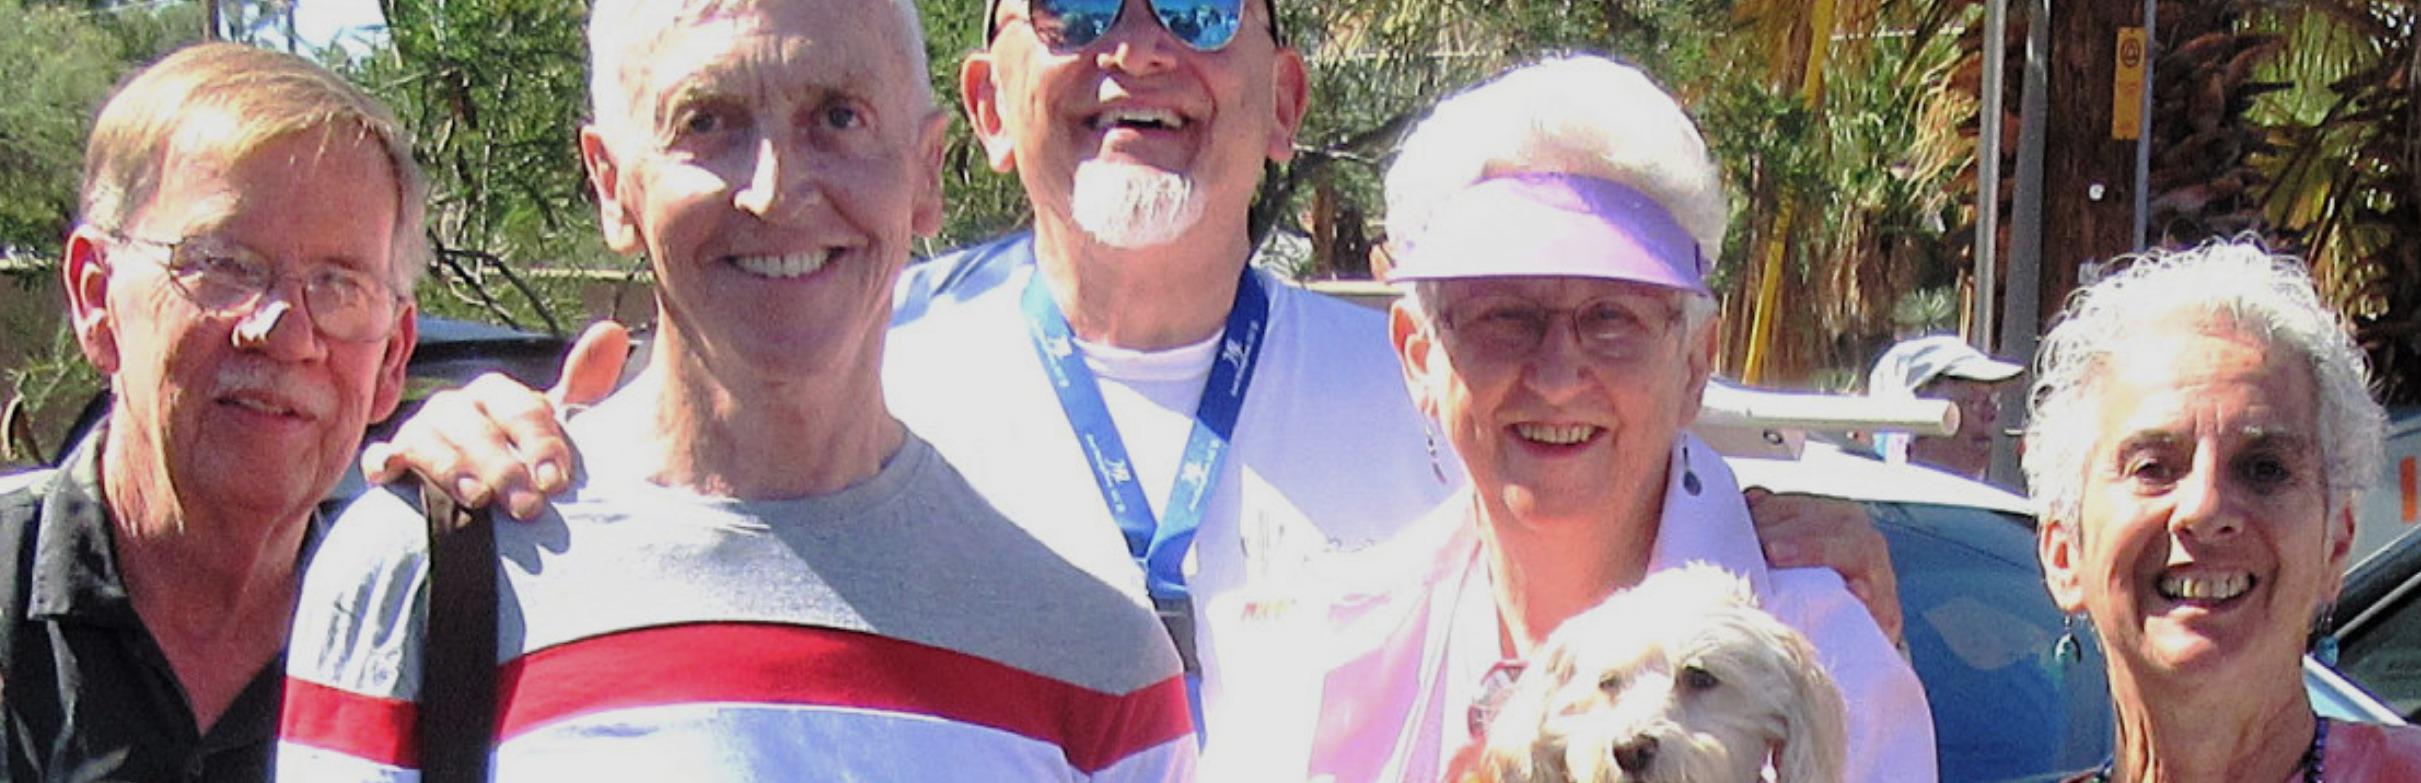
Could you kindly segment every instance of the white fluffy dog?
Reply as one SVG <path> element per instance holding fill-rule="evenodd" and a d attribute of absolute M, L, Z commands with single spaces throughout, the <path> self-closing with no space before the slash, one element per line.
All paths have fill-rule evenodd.
<path fill-rule="evenodd" d="M 1779 783 L 1835 783 L 1840 780 L 1846 741 L 1843 699 L 1807 639 L 1756 607 L 1746 583 L 1714 566 L 1694 565 L 1657 574 L 1564 623 L 1540 649 L 1488 726 L 1479 766 L 1501 783 L 1752 783 L 1770 763 Z"/>

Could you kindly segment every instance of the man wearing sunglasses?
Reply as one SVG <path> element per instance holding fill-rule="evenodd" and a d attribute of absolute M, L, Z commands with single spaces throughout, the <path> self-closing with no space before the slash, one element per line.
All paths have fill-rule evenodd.
<path fill-rule="evenodd" d="M 897 412 L 920 425 L 1011 516 L 1061 520 L 1071 547 L 1118 547 L 1141 565 L 1142 584 L 1189 663 L 1206 732 L 1205 776 L 1244 756 L 1220 750 L 1229 742 L 1250 746 L 1258 688 L 1277 686 L 1258 663 L 1306 641 L 1290 633 L 1289 596 L 1331 551 L 1370 547 L 1444 498 L 1458 466 L 1430 441 L 1399 380 L 1381 314 L 1299 289 L 1252 267 L 1248 216 L 1265 163 L 1287 161 L 1309 97 L 1303 60 L 1281 40 L 1271 4 L 1255 0 L 993 0 L 985 46 L 961 65 L 961 102 L 992 168 L 1018 176 L 1035 210 L 1032 229 L 934 259 L 911 270 L 901 287 L 885 386 Z"/>
<path fill-rule="evenodd" d="M 0 660 L 6 685 L 3 781 L 105 780 L 266 781 L 281 700 L 282 656 L 302 562 L 319 537 L 315 506 L 337 483 L 369 423 L 390 413 L 399 400 L 414 334 L 411 284 L 423 261 L 423 186 L 404 131 L 387 112 L 340 78 L 300 58 L 232 44 L 206 44 L 173 54 L 127 83 L 99 113 L 88 148 L 79 224 L 67 241 L 62 273 L 73 326 L 85 355 L 108 380 L 114 397 L 107 418 L 55 472 L 9 478 L 0 494 L 0 559 L 13 567 L 0 589 Z"/>

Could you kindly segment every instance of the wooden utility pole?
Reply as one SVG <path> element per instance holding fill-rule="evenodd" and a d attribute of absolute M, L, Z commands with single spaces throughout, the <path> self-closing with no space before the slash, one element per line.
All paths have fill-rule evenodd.
<path fill-rule="evenodd" d="M 2136 143 L 2115 133 L 2114 120 L 2140 103 L 2139 94 L 2119 92 L 2121 38 L 2145 27 L 2140 0 L 2074 0 L 2050 3 L 2050 53 L 2047 80 L 2048 121 L 2044 125 L 2040 323 L 2046 325 L 2079 281 L 2079 267 L 2133 251 Z M 2138 49 L 2132 55 L 2136 62 L 2149 62 L 2152 53 Z"/>

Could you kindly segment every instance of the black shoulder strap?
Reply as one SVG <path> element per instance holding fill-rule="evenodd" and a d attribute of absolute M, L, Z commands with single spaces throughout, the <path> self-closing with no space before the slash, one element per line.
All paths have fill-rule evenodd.
<path fill-rule="evenodd" d="M 431 482 L 423 481 L 421 494 L 428 523 L 430 554 L 422 684 L 416 729 L 422 780 L 428 783 L 485 783 L 495 733 L 497 605 L 494 529 L 487 512 L 460 508 Z"/>

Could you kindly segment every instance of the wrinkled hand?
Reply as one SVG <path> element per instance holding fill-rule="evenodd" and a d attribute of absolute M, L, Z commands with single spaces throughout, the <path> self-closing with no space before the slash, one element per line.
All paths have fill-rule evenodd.
<path fill-rule="evenodd" d="M 372 482 L 394 481 L 408 471 L 421 473 L 466 507 L 482 507 L 500 496 L 505 510 L 519 520 L 535 519 L 544 509 L 546 497 L 569 487 L 572 451 L 557 418 L 557 411 L 598 402 L 610 393 L 625 364 L 630 342 L 626 328 L 607 320 L 588 328 L 572 347 L 557 385 L 544 396 L 497 372 L 482 375 L 463 388 L 434 395 L 398 429 L 393 441 L 369 443 L 362 453 L 362 472 Z"/>
<path fill-rule="evenodd" d="M 1812 495 L 1774 494 L 1759 487 L 1745 492 L 1749 510 L 1769 564 L 1775 568 L 1826 567 L 1841 575 L 1849 590 L 1864 603 L 1885 635 L 1896 645 L 1902 641 L 1903 618 L 1897 593 L 1896 578 L 1887 542 L 1860 504 L 1847 500 Z"/>

